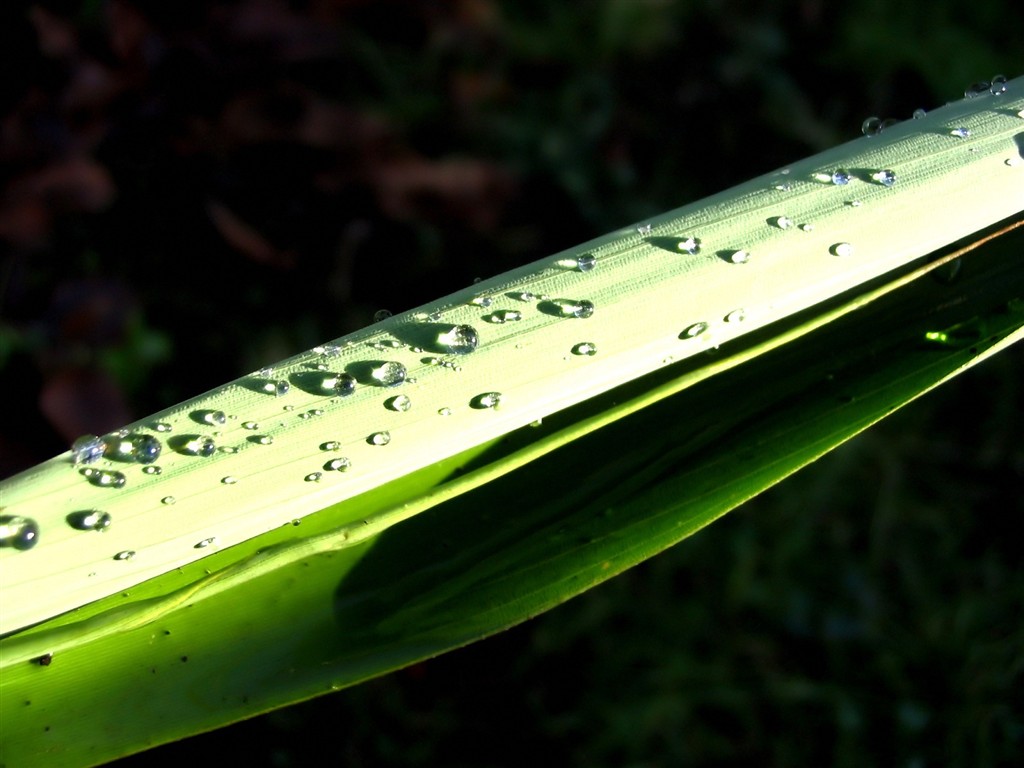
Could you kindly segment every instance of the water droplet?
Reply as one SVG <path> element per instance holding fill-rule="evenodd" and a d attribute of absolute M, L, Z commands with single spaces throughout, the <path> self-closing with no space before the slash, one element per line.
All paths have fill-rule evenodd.
<path fill-rule="evenodd" d="M 1022 160 L 1021 156 L 1012 156 L 1004 161 L 1005 165 L 1012 167 L 1016 166 L 1021 164 Z"/>
<path fill-rule="evenodd" d="M 883 128 L 883 122 L 878 116 L 872 116 L 864 120 L 861 127 L 862 132 L 864 135 L 869 137 L 874 136 L 881 132 Z"/>
<path fill-rule="evenodd" d="M 990 93 L 995 96 L 999 96 L 1003 94 L 1007 91 L 1007 76 L 999 74 L 992 77 L 990 88 Z"/>
<path fill-rule="evenodd" d="M 283 380 L 271 381 L 267 382 L 262 386 L 262 390 L 267 393 L 277 397 L 281 397 L 287 394 L 290 390 L 290 385 L 287 381 L 282 379 Z"/>
<path fill-rule="evenodd" d="M 478 296 L 471 299 L 469 303 L 470 305 L 482 307 L 486 308 L 491 306 L 494 300 L 489 296 Z"/>
<path fill-rule="evenodd" d="M 339 356 L 342 350 L 342 346 L 338 344 L 326 344 L 314 347 L 312 351 L 324 357 L 334 357 Z"/>
<path fill-rule="evenodd" d="M 847 185 L 852 178 L 850 173 L 844 169 L 836 169 L 831 175 L 830 179 L 832 184 L 839 186 Z"/>
<path fill-rule="evenodd" d="M 924 339 L 931 344 L 952 348 L 961 349 L 973 346 L 986 336 L 988 331 L 987 324 L 983 318 L 976 317 L 944 329 L 925 332 Z"/>
<path fill-rule="evenodd" d="M 241 425 L 244 429 L 249 430 L 255 430 L 259 429 L 259 424 L 255 421 L 244 421 Z"/>
<path fill-rule="evenodd" d="M 918 108 L 913 111 L 912 116 L 913 119 L 920 119 L 924 118 L 927 114 L 926 110 L 922 108 Z"/>
<path fill-rule="evenodd" d="M 509 297 L 524 302 L 530 302 L 536 300 L 537 297 L 533 293 L 529 292 L 513 292 L 508 294 Z"/>
<path fill-rule="evenodd" d="M 114 488 L 122 488 L 126 483 L 126 478 L 124 474 L 118 471 L 101 470 L 92 468 L 85 468 L 79 471 L 91 484 L 97 487 Z"/>
<path fill-rule="evenodd" d="M 950 131 L 950 135 L 958 138 L 965 139 L 971 135 L 971 131 L 965 127 L 960 126 L 955 128 Z"/>
<path fill-rule="evenodd" d="M 500 310 L 490 314 L 485 318 L 487 322 L 498 324 L 503 324 L 507 322 L 512 322 L 522 320 L 522 313 L 514 310 Z"/>
<path fill-rule="evenodd" d="M 571 317 L 585 319 L 592 316 L 595 308 L 593 303 L 587 300 L 577 300 L 559 299 L 551 302 L 551 304 L 558 313 L 564 317 Z"/>
<path fill-rule="evenodd" d="M 172 496 L 166 496 L 161 499 L 161 503 L 165 505 L 172 505 L 176 503 L 176 497 Z"/>
<path fill-rule="evenodd" d="M 445 417 L 450 416 L 452 412 L 451 408 L 443 407 L 438 410 L 438 415 Z"/>
<path fill-rule="evenodd" d="M 455 325 L 437 335 L 436 342 L 439 347 L 449 353 L 459 355 L 468 354 L 477 348 L 479 341 L 478 332 L 470 325 Z"/>
<path fill-rule="evenodd" d="M 793 220 L 788 217 L 783 215 L 784 216 L 773 217 L 768 220 L 769 224 L 783 230 L 791 228 L 794 224 Z"/>
<path fill-rule="evenodd" d="M 853 246 L 847 242 L 840 242 L 832 245 L 829 249 L 830 253 L 836 256 L 843 257 L 849 256 L 853 254 L 854 250 Z"/>
<path fill-rule="evenodd" d="M 142 470 L 144 474 L 151 475 L 158 475 L 162 473 L 162 468 L 158 466 L 154 465 L 148 465 L 150 466 L 145 466 Z"/>
<path fill-rule="evenodd" d="M 144 434 L 135 436 L 131 440 L 132 453 L 136 462 L 143 464 L 151 464 L 157 460 L 161 454 L 162 450 L 162 445 L 156 437 Z"/>
<path fill-rule="evenodd" d="M 324 470 L 329 471 L 339 471 L 343 472 L 349 470 L 351 466 L 351 462 L 348 458 L 342 457 L 341 458 L 333 459 L 324 464 Z"/>
<path fill-rule="evenodd" d="M 576 267 L 581 272 L 587 272 L 593 270 L 597 264 L 597 260 L 595 256 L 591 254 L 584 254 L 576 258 Z"/>
<path fill-rule="evenodd" d="M 686 236 L 677 242 L 677 249 L 692 255 L 698 253 L 700 249 L 700 240 L 691 236 Z"/>
<path fill-rule="evenodd" d="M 210 537 L 205 539 L 201 540 L 194 545 L 194 548 L 199 549 L 206 548 L 216 543 L 217 539 L 216 537 Z"/>
<path fill-rule="evenodd" d="M 367 437 L 367 442 L 372 445 L 379 446 L 387 445 L 391 440 L 391 436 L 389 432 L 385 431 L 382 431 L 373 433 Z"/>
<path fill-rule="evenodd" d="M 748 263 L 750 255 L 747 251 L 740 249 L 736 250 L 723 252 L 725 259 L 731 263 L 738 264 Z"/>
<path fill-rule="evenodd" d="M 728 312 L 724 317 L 724 321 L 728 323 L 734 323 L 743 322 L 746 318 L 746 311 L 742 307 Z"/>
<path fill-rule="evenodd" d="M 390 410 L 398 412 L 408 412 L 412 406 L 411 399 L 406 395 L 402 394 L 391 398 L 385 401 L 385 407 Z"/>
<path fill-rule="evenodd" d="M 208 457 L 213 455 L 216 451 L 216 444 L 212 437 L 205 436 L 192 436 L 182 445 L 180 451 L 186 454 L 195 456 Z"/>
<path fill-rule="evenodd" d="M 798 227 L 801 231 L 808 232 L 813 231 L 814 225 L 810 223 L 801 223 Z"/>
<path fill-rule="evenodd" d="M 652 225 L 648 223 L 648 224 L 639 225 L 636 229 L 637 233 L 643 235 L 649 235 L 652 229 Z"/>
<path fill-rule="evenodd" d="M 319 448 L 323 451 L 334 451 L 340 449 L 341 443 L 335 440 L 331 440 L 320 444 Z"/>
<path fill-rule="evenodd" d="M 387 387 L 391 387 L 399 385 L 404 382 L 407 376 L 407 371 L 405 366 L 400 363 L 392 361 L 387 361 L 379 364 L 372 368 L 370 372 L 370 376 L 378 386 Z"/>
<path fill-rule="evenodd" d="M 792 185 L 787 182 L 783 183 L 779 183 L 774 185 L 772 189 L 779 191 L 789 191 L 792 189 Z"/>
<path fill-rule="evenodd" d="M 69 513 L 66 518 L 69 525 L 77 530 L 86 531 L 105 531 L 111 524 L 112 518 L 109 513 L 98 510 L 83 510 Z"/>
<path fill-rule="evenodd" d="M 229 475 L 221 478 L 221 483 L 227 485 L 232 485 L 238 482 L 237 478 Z"/>
<path fill-rule="evenodd" d="M 102 439 L 93 435 L 83 435 L 75 440 L 71 446 L 72 460 L 74 465 L 89 464 L 94 462 L 103 457 L 105 449 L 105 444 Z"/>
<path fill-rule="evenodd" d="M 885 169 L 874 172 L 871 177 L 878 183 L 886 187 L 892 187 L 896 182 L 896 176 L 895 172 L 889 169 Z"/>
<path fill-rule="evenodd" d="M 113 556 L 113 559 L 119 561 L 125 561 L 130 560 L 136 556 L 136 552 L 132 550 L 124 550 L 117 553 Z"/>
<path fill-rule="evenodd" d="M 863 204 L 859 199 L 854 199 L 846 202 L 849 207 L 859 207 Z"/>
<path fill-rule="evenodd" d="M 709 324 L 705 322 L 698 322 L 689 326 L 680 334 L 680 338 L 684 339 L 693 338 L 706 332 L 709 328 Z"/>
<path fill-rule="evenodd" d="M 266 435 L 261 435 L 259 436 L 255 436 L 249 439 L 259 445 L 271 445 L 274 441 L 272 436 Z"/>
<path fill-rule="evenodd" d="M 0 547 L 10 547 L 22 551 L 30 549 L 37 544 L 39 536 L 39 529 L 37 523 L 31 518 L 13 515 L 0 515 Z"/>
<path fill-rule="evenodd" d="M 375 312 L 373 316 L 373 322 L 379 322 L 387 319 L 393 316 L 392 312 L 386 309 L 380 309 Z"/>
<path fill-rule="evenodd" d="M 477 409 L 490 409 L 495 408 L 501 403 L 502 399 L 501 393 L 495 392 L 488 392 L 475 396 L 470 402 L 471 407 Z"/>
<path fill-rule="evenodd" d="M 193 416 L 198 422 L 213 426 L 221 426 L 227 423 L 227 417 L 224 411 L 205 409 L 194 412 Z"/>
<path fill-rule="evenodd" d="M 172 427 L 169 423 L 163 422 L 158 422 L 153 425 L 154 430 L 161 433 L 166 433 L 171 431 Z"/>
<path fill-rule="evenodd" d="M 591 342 L 581 342 L 572 347 L 572 353 L 576 355 L 587 356 L 592 356 L 596 355 L 597 351 L 596 345 Z"/>
<path fill-rule="evenodd" d="M 965 90 L 964 95 L 965 98 L 974 98 L 990 92 L 991 84 L 987 81 L 979 81 L 974 83 L 973 83 Z"/>
<path fill-rule="evenodd" d="M 322 472 L 317 471 L 308 474 L 304 477 L 304 481 L 309 482 L 319 482 L 323 476 Z"/>

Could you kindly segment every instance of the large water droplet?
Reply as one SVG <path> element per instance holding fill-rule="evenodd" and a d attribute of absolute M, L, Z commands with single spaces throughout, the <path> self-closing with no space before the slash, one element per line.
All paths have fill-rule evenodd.
<path fill-rule="evenodd" d="M 326 391 L 338 396 L 344 397 L 350 395 L 355 391 L 357 383 L 355 377 L 350 374 L 342 372 L 337 374 L 332 374 L 324 377 L 321 381 L 321 388 Z"/>
<path fill-rule="evenodd" d="M 990 93 L 995 96 L 999 96 L 1003 94 L 1007 91 L 1007 76 L 999 74 L 992 77 L 990 85 Z"/>
<path fill-rule="evenodd" d="M 105 449 L 105 442 L 100 438 L 93 435 L 83 435 L 74 441 L 71 448 L 72 460 L 75 465 L 89 464 L 98 460 L 103 457 Z"/>
<path fill-rule="evenodd" d="M 835 256 L 844 257 L 852 255 L 854 251 L 853 246 L 847 242 L 842 242 L 831 245 L 829 251 Z"/>
<path fill-rule="evenodd" d="M 912 116 L 913 119 L 923 119 L 927 114 L 926 110 L 922 108 L 918 108 L 913 111 Z"/>
<path fill-rule="evenodd" d="M 351 461 L 347 458 L 341 457 L 339 458 L 333 459 L 325 463 L 323 468 L 327 471 L 339 471 L 343 472 L 348 471 L 351 467 Z"/>
<path fill-rule="evenodd" d="M 105 531 L 111 524 L 112 518 L 109 513 L 98 510 L 83 510 L 69 513 L 66 518 L 69 525 L 77 530 L 86 531 Z"/>
<path fill-rule="evenodd" d="M 881 132 L 883 128 L 883 121 L 878 116 L 872 116 L 864 120 L 861 127 L 862 133 L 866 136 L 874 136 Z"/>
<path fill-rule="evenodd" d="M 475 350 L 479 342 L 478 332 L 471 325 L 456 325 L 438 333 L 436 340 L 437 346 L 448 353 L 460 355 L 467 354 Z"/>
<path fill-rule="evenodd" d="M 387 445 L 391 440 L 391 434 L 387 431 L 380 431 L 371 434 L 367 438 L 367 442 L 372 445 L 379 446 Z"/>
<path fill-rule="evenodd" d="M 705 322 L 698 322 L 689 326 L 680 334 L 680 338 L 683 339 L 693 338 L 706 332 L 709 328 L 709 324 Z"/>
<path fill-rule="evenodd" d="M 83 468 L 80 472 L 91 484 L 98 487 L 111 488 L 122 488 L 126 483 L 126 478 L 124 474 L 118 471 L 103 470 L 92 468 Z"/>
<path fill-rule="evenodd" d="M 409 411 L 412 405 L 411 399 L 406 395 L 402 394 L 391 398 L 385 401 L 385 407 L 390 410 L 398 412 L 405 412 Z"/>
<path fill-rule="evenodd" d="M 475 396 L 470 403 L 471 407 L 477 409 L 491 409 L 496 407 L 501 403 L 502 399 L 501 393 L 495 392 L 488 392 Z"/>
<path fill-rule="evenodd" d="M 162 445 L 158 439 L 151 435 L 142 434 L 133 436 L 131 440 L 132 452 L 135 461 L 142 464 L 151 464 L 157 460 L 160 456 L 162 451 Z"/>
<path fill-rule="evenodd" d="M 593 270 L 597 263 L 597 258 L 591 254 L 584 254 L 576 258 L 576 267 L 581 272 L 587 272 Z"/>
<path fill-rule="evenodd" d="M 0 547 L 10 547 L 22 551 L 30 549 L 37 544 L 39 536 L 39 529 L 37 523 L 31 518 L 13 515 L 0 515 Z"/>
<path fill-rule="evenodd" d="M 890 187 L 896 183 L 896 176 L 895 172 L 889 169 L 884 169 L 872 173 L 872 179 L 883 186 Z"/>
<path fill-rule="evenodd" d="M 850 173 L 844 169 L 837 169 L 832 172 L 830 179 L 832 184 L 840 186 L 848 184 L 852 178 Z"/>
<path fill-rule="evenodd" d="M 591 342 L 581 342 L 572 347 L 572 353 L 576 355 L 585 356 L 592 356 L 596 355 L 597 351 L 596 345 Z"/>
<path fill-rule="evenodd" d="M 212 437 L 204 436 L 194 435 L 192 436 L 186 436 L 179 449 L 181 453 L 194 456 L 207 457 L 214 455 L 216 451 L 216 444 Z"/>
<path fill-rule="evenodd" d="M 392 361 L 387 361 L 375 365 L 370 371 L 370 377 L 378 386 L 387 387 L 391 387 L 399 385 L 405 381 L 407 376 L 407 370 L 405 366 L 400 363 Z"/>
<path fill-rule="evenodd" d="M 522 320 L 522 313 L 514 310 L 500 310 L 492 313 L 485 318 L 486 321 L 495 324 L 503 324 L 507 322 L 512 322 Z"/>

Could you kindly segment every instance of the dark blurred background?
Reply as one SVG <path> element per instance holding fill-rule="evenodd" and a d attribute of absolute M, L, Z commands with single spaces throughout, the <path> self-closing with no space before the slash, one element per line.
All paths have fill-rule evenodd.
<path fill-rule="evenodd" d="M 103 432 L 367 323 L 378 308 L 401 311 L 598 234 L 693 200 L 857 135 L 867 115 L 901 118 L 958 98 L 972 81 L 1024 74 L 1024 7 L 999 1 L 609 0 L 292 1 L 45 0 L 2 4 L 0 56 L 0 372 L 7 401 L 22 404 L 0 424 L 0 478 L 61 452 L 78 434 Z M 1010 765 L 1024 762 L 1024 569 L 1012 520 L 1023 512 L 1021 353 L 1016 348 L 917 404 L 674 550 L 533 622 L 477 645 L 362 686 L 124 761 L 125 766 L 205 759 L 225 749 L 244 765 L 461 766 L 566 765 Z"/>

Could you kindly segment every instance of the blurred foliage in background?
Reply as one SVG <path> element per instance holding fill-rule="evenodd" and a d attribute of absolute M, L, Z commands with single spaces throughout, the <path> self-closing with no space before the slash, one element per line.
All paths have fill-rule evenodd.
<path fill-rule="evenodd" d="M 435 0 L 240 0 L 233 2 L 134 0 L 19 0 L 3 3 L 0 94 L 0 365 L 5 395 L 25 405 L 0 426 L 0 477 L 51 457 L 82 432 L 100 433 L 364 324 L 382 307 L 397 312 L 630 222 L 693 200 L 853 137 L 868 114 L 898 118 L 955 99 L 973 80 L 1023 74 L 1024 7 L 1004 2 L 765 0 Z M 668 553 L 536 621 L 470 648 L 366 685 L 126 761 L 195 760 L 225 739 L 240 762 L 256 766 L 305 765 L 328 759 L 348 765 L 502 766 L 544 761 L 573 765 L 1007 765 L 1024 761 L 1024 568 L 1012 523 L 1023 511 L 1021 351 L 1014 348 Z M 1020 237 L 999 245 L 1019 259 Z"/>

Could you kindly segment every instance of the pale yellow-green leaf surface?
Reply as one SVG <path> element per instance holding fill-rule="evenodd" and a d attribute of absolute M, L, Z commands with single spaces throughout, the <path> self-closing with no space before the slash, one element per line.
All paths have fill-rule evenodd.
<path fill-rule="evenodd" d="M 25 518 L 39 526 L 38 544 L 30 548 L 0 547 L 0 635 L 13 632 L 117 592 L 465 451 L 624 382 L 793 314 L 895 269 L 1024 209 L 1024 78 L 1009 82 L 1006 93 L 960 101 L 780 169 L 712 197 L 629 226 L 286 360 L 128 426 L 125 439 L 149 434 L 163 446 L 157 461 L 146 466 L 112 450 L 94 463 L 75 465 L 69 452 L 0 484 L 0 514 L 10 532 Z M 102 532 L 76 530 L 68 517 L 94 511 L 111 515 L 112 524 Z M 345 371 L 356 378 L 355 391 L 343 397 L 330 389 Z M 478 343 L 471 351 L 459 350 L 461 326 L 471 326 Z M 208 437 L 211 455 L 194 455 Z"/>

